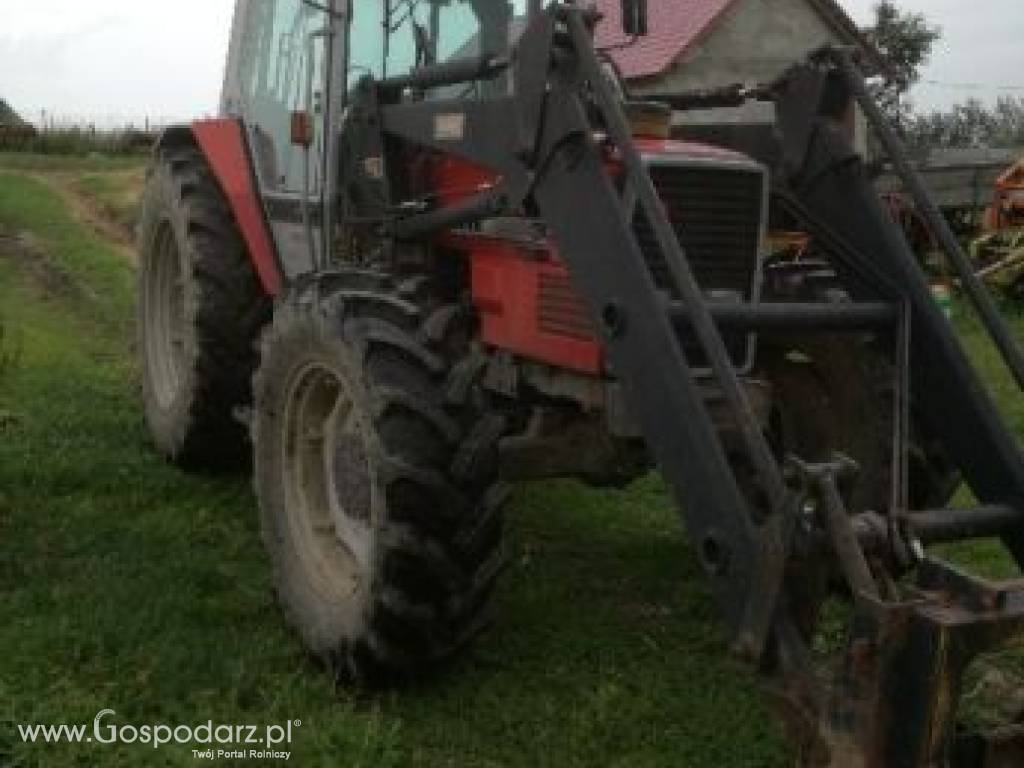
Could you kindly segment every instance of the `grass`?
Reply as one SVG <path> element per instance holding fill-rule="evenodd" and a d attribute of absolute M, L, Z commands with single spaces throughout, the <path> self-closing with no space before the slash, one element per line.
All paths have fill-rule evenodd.
<path fill-rule="evenodd" d="M 130 351 L 133 273 L 122 255 L 74 217 L 55 188 L 28 174 L 66 173 L 93 200 L 127 201 L 138 167 L 102 157 L 52 163 L 50 158 L 0 155 L 0 228 L 30 234 L 23 249 L 0 237 L 0 354 L 21 351 L 0 376 L 0 596 L 7 620 L 0 628 L 0 766 L 181 766 L 195 764 L 189 747 L 25 745 L 16 736 L 15 723 L 90 723 L 99 710 L 112 707 L 120 724 L 278 723 L 301 718 L 292 762 L 302 766 L 729 766 L 791 765 L 773 712 L 757 691 L 753 676 L 730 661 L 699 567 L 680 530 L 673 506 L 657 478 L 648 478 L 621 492 L 591 491 L 569 481 L 520 487 L 510 510 L 511 567 L 497 595 L 499 624 L 444 676 L 409 690 L 369 696 L 338 689 L 311 663 L 284 624 L 274 601 L 247 479 L 186 476 L 153 456 L 142 426 Z M 957 323 L 969 350 L 1018 434 L 1024 434 L 1024 404 L 974 320 L 960 306 Z M 984 541 L 942 551 L 988 576 L 1005 576 L 1013 567 L 1001 546 Z M 1014 647 L 998 655 L 1001 686 L 1024 676 L 1024 648 Z M 977 670 L 970 685 L 977 698 L 1000 691 L 987 668 Z M 1011 318 L 1016 332 L 1024 338 L 1024 317 Z"/>
<path fill-rule="evenodd" d="M 17 349 L 5 322 L 2 316 L 0 319 L 0 382 L 14 366 L 18 356 Z"/>
<path fill-rule="evenodd" d="M 983 382 L 1007 424 L 1018 438 L 1024 434 L 1024 401 L 1011 374 L 1002 361 L 1000 354 L 985 331 L 979 318 L 965 302 L 958 302 L 955 307 L 955 325 L 973 365 L 980 374 Z M 937 548 L 937 553 L 985 578 L 996 579 L 1016 578 L 1019 574 L 1016 564 L 1000 542 L 993 540 L 981 540 Z M 1001 308 L 1017 339 L 1024 340 L 1024 315 L 1020 307 L 1007 303 Z M 964 486 L 953 501 L 953 505 L 968 507 L 978 502 L 970 491 Z"/>
<path fill-rule="evenodd" d="M 134 156 L 109 155 L 100 153 L 92 153 L 78 157 L 7 151 L 0 151 L 0 168 L 16 171 L 35 171 L 39 172 L 54 171 L 66 172 L 70 171 L 91 172 L 102 172 L 137 169 L 145 163 L 145 158 Z"/>
<path fill-rule="evenodd" d="M 984 381 L 1001 412 L 1016 435 L 1024 435 L 1024 401 L 1015 382 L 1003 363 L 996 347 L 986 334 L 980 321 L 973 311 L 961 303 L 956 314 L 956 324 L 961 336 L 965 341 L 969 356 L 977 369 L 982 373 Z M 1007 300 L 1001 307 L 1002 313 L 1009 323 L 1018 341 L 1024 340 L 1024 307 Z"/>
<path fill-rule="evenodd" d="M 594 492 L 568 482 L 520 488 L 510 512 L 512 565 L 497 597 L 500 621 L 447 675 L 407 691 L 362 697 L 333 687 L 284 627 L 272 594 L 248 481 L 186 476 L 152 456 L 142 427 L 129 348 L 132 273 L 112 248 L 76 222 L 51 188 L 22 174 L 0 172 L 0 220 L 13 230 L 34 232 L 35 254 L 30 260 L 0 251 L 0 309 L 24 348 L 20 361 L 0 384 L 0 407 L 11 414 L 0 429 L 0 593 L 7 620 L 0 627 L 0 766 L 193 765 L 190 748 L 21 745 L 14 723 L 90 723 L 97 712 L 110 706 L 121 724 L 274 723 L 300 718 L 292 762 L 304 766 L 781 766 L 789 763 L 775 719 L 746 672 L 728 660 L 712 604 L 660 482 L 650 478 L 623 492 Z M 43 276 L 52 274 L 76 289 L 57 293 Z"/>
<path fill-rule="evenodd" d="M 83 228 L 60 198 L 43 182 L 0 169 L 0 219 L 9 230 L 28 233 L 30 240 L 38 242 L 28 263 L 30 270 L 40 273 L 51 293 L 67 293 L 66 298 L 77 298 L 87 306 L 90 318 L 99 321 L 106 327 L 119 329 L 122 337 L 128 334 L 133 302 L 132 290 L 133 278 L 129 265 L 109 248 L 108 244 Z"/>
<path fill-rule="evenodd" d="M 29 174 L 58 188 L 70 200 L 75 214 L 83 214 L 108 235 L 122 242 L 131 241 L 134 237 L 134 228 L 138 217 L 141 193 L 145 180 L 146 159 L 142 157 L 127 158 L 118 156 L 93 155 L 81 158 L 56 157 L 51 155 L 0 152 L 0 172 Z"/>
<path fill-rule="evenodd" d="M 140 197 L 144 181 L 144 171 L 140 168 L 132 168 L 124 171 L 114 172 L 92 172 L 76 175 L 71 183 L 72 190 L 93 205 L 98 213 L 128 233 L 132 230 L 138 218 Z"/>

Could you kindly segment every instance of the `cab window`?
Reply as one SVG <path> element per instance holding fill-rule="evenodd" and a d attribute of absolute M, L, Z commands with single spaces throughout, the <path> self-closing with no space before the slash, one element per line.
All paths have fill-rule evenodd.
<path fill-rule="evenodd" d="M 349 87 L 353 86 L 362 76 L 370 75 L 376 78 L 399 76 L 427 63 L 443 63 L 485 54 L 506 55 L 525 28 L 529 9 L 543 4 L 532 0 L 363 0 L 353 0 L 353 15 L 350 39 Z M 436 92 L 432 96 L 450 97 L 450 93 Z"/>
<path fill-rule="evenodd" d="M 290 138 L 290 116 L 292 111 L 306 109 L 318 114 L 322 112 L 322 90 L 325 77 L 324 44 L 315 35 L 327 25 L 326 14 L 298 0 L 252 0 L 248 14 L 242 73 L 242 92 L 259 174 L 266 188 L 292 192 L 302 192 L 305 155 L 303 150 L 292 145 Z"/>

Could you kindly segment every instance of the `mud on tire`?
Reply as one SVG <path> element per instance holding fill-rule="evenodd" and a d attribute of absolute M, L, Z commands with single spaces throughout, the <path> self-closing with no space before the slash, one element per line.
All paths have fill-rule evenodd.
<path fill-rule="evenodd" d="M 261 510 L 264 541 L 274 566 L 276 585 L 285 613 L 311 651 L 339 677 L 367 684 L 389 683 L 427 672 L 453 655 L 486 624 L 489 598 L 503 562 L 501 546 L 503 488 L 497 484 L 497 441 L 504 429 L 504 418 L 490 410 L 474 379 L 480 368 L 470 352 L 464 311 L 432 297 L 426 280 L 414 279 L 400 283 L 385 275 L 354 270 L 325 276 L 281 302 L 262 344 L 262 363 L 255 380 L 255 482 Z"/>
<path fill-rule="evenodd" d="M 151 170 L 144 196 L 139 235 L 140 256 L 137 328 L 145 418 L 156 446 L 163 455 L 185 467 L 197 469 L 223 469 L 241 466 L 249 461 L 250 449 L 247 431 L 237 419 L 237 409 L 251 403 L 251 378 L 257 362 L 256 339 L 270 318 L 272 304 L 259 283 L 230 210 L 202 155 L 190 146 L 162 149 Z"/>

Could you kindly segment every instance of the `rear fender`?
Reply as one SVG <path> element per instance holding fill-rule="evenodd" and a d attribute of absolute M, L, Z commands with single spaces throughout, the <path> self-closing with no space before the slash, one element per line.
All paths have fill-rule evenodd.
<path fill-rule="evenodd" d="M 241 121 L 229 118 L 198 121 L 188 125 L 175 125 L 168 128 L 161 134 L 154 148 L 155 153 L 178 147 L 193 146 L 201 152 L 227 200 L 239 230 L 247 247 L 249 257 L 267 295 L 276 296 L 281 292 L 284 280 L 276 249 L 259 194 L 249 149 Z"/>

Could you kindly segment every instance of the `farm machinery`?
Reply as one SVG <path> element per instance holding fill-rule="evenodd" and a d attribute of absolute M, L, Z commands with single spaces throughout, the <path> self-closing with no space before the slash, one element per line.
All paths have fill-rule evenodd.
<path fill-rule="evenodd" d="M 969 251 L 977 276 L 999 293 L 1010 298 L 1020 298 L 1024 293 L 1024 160 L 1005 168 L 1011 153 L 1003 150 L 946 150 L 915 166 L 955 234 L 970 245 Z M 876 185 L 892 215 L 940 293 L 947 293 L 958 282 L 950 272 L 946 256 L 925 216 L 921 213 L 912 195 L 908 194 L 900 174 L 891 173 L 884 164 Z"/>
<path fill-rule="evenodd" d="M 159 451 L 186 469 L 252 464 L 265 541 L 285 617 L 335 677 L 361 685 L 394 684 L 434 672 L 486 627 L 494 585 L 504 566 L 502 506 L 508 481 L 574 476 L 597 486 L 621 486 L 657 467 L 672 491 L 736 655 L 756 670 L 782 711 L 801 764 L 844 766 L 1020 765 L 1018 732 L 974 733 L 958 727 L 958 702 L 966 666 L 1017 634 L 1024 620 L 1024 587 L 982 580 L 928 553 L 930 544 L 999 537 L 1019 563 L 1024 556 L 1024 459 L 932 296 L 916 260 L 874 190 L 845 127 L 856 103 L 874 125 L 913 189 L 915 178 L 846 49 L 823 48 L 770 84 L 701 94 L 693 103 L 758 99 L 775 103 L 781 162 L 770 168 L 731 148 L 665 139 L 672 103 L 634 103 L 592 40 L 601 14 L 579 4 L 492 0 L 238 0 L 220 118 L 167 129 L 155 149 L 140 225 L 139 342 L 146 418 Z M 1019 384 L 1024 368 L 1017 346 L 948 230 L 966 289 Z M 782 214 L 813 239 L 819 259 L 774 263 L 764 258 L 768 220 Z M 627 0 L 607 18 L 643 44 L 647 5 Z M 822 626 L 840 605 L 847 636 L 831 653 L 820 653 Z M 962 479 L 980 500 L 977 508 L 945 508 Z"/>
<path fill-rule="evenodd" d="M 996 183 L 994 201 L 986 210 L 983 223 L 984 234 L 972 243 L 972 254 L 979 265 L 980 275 L 1017 298 L 1024 298 L 1024 159 L 1016 163 L 1000 176 Z"/>

